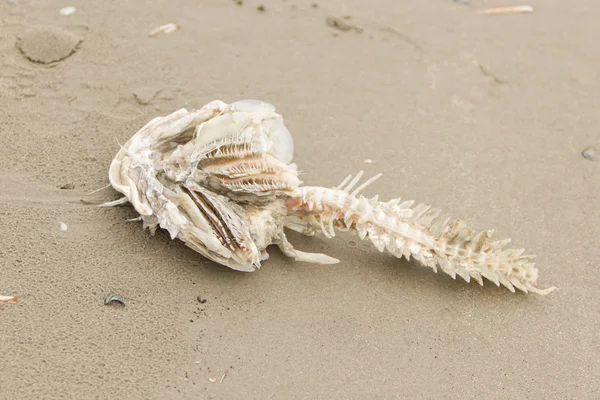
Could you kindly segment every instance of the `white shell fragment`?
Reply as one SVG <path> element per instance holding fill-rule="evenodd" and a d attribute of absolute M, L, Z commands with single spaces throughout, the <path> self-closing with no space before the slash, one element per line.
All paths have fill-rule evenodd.
<path fill-rule="evenodd" d="M 196 110 L 180 109 L 168 115 L 152 119 L 123 145 L 111 163 L 108 176 L 112 187 L 123 195 L 122 199 L 103 204 L 107 206 L 129 202 L 139 214 L 142 226 L 153 232 L 159 227 L 169 232 L 171 238 L 181 240 L 189 247 L 212 261 L 239 271 L 254 272 L 268 259 L 267 247 L 276 244 L 285 255 L 301 262 L 332 264 L 340 261 L 324 254 L 305 253 L 295 248 L 286 238 L 285 228 L 310 236 L 320 232 L 327 238 L 334 238 L 337 231 L 350 231 L 371 242 L 380 251 L 386 251 L 399 258 L 413 259 L 437 272 L 438 268 L 448 275 L 483 284 L 483 278 L 514 291 L 548 294 L 557 288 L 540 289 L 536 287 L 538 273 L 532 255 L 524 255 L 524 249 L 504 249 L 510 240 L 490 241 L 493 231 L 473 231 L 462 220 L 454 219 L 431 205 L 397 198 L 384 202 L 375 197 L 367 198 L 361 193 L 382 174 L 377 174 L 361 183 L 363 172 L 348 176 L 336 187 L 303 186 L 293 161 L 294 149 L 292 137 L 273 105 L 257 100 L 244 100 L 228 104 L 217 99 Z"/>
<path fill-rule="evenodd" d="M 534 12 L 534 7 L 527 5 L 521 5 L 517 6 L 510 6 L 491 8 L 484 9 L 478 10 L 478 14 L 487 15 L 498 15 L 511 14 L 526 13 L 530 13 Z"/>
<path fill-rule="evenodd" d="M 122 305 L 125 306 L 125 302 L 120 298 L 118 296 L 110 295 L 111 296 L 107 296 L 104 300 L 104 305 L 109 305 L 112 303 L 117 303 Z"/>
<path fill-rule="evenodd" d="M 68 230 L 68 227 L 66 223 L 62 222 L 60 222 L 60 229 L 63 233 L 64 232 Z"/>
<path fill-rule="evenodd" d="M 61 8 L 59 11 L 60 14 L 64 16 L 69 16 L 75 13 L 76 12 L 76 8 L 72 6 L 66 6 L 68 7 Z"/>
<path fill-rule="evenodd" d="M 148 35 L 151 37 L 153 37 L 159 34 L 159 33 L 163 33 L 168 34 L 176 31 L 180 29 L 180 26 L 174 23 L 167 23 L 169 24 L 162 25 L 152 30 Z"/>
<path fill-rule="evenodd" d="M 588 147 L 582 151 L 582 156 L 587 159 L 591 161 L 593 161 L 595 156 L 595 149 L 592 147 Z"/>
<path fill-rule="evenodd" d="M 8 296 L 0 295 L 0 303 L 15 303 L 18 301 L 17 297 L 13 296 Z"/>

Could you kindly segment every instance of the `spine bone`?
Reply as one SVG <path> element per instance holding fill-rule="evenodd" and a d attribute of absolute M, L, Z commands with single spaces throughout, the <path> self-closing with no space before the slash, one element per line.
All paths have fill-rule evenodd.
<path fill-rule="evenodd" d="M 538 272 L 531 261 L 535 256 L 523 255 L 524 249 L 503 249 L 511 239 L 490 242 L 493 231 L 474 232 L 460 219 L 453 220 L 428 204 L 422 203 L 412 207 L 414 201 L 405 201 L 401 203 L 399 198 L 382 203 L 376 198 L 368 199 L 358 193 L 380 175 L 366 182 L 350 193 L 362 174 L 361 172 L 344 188 L 350 177 L 339 186 L 332 189 L 317 187 L 303 187 L 287 202 L 289 213 L 304 219 L 314 228 L 320 230 L 329 238 L 335 235 L 334 229 L 355 231 L 361 239 L 368 238 L 380 252 L 386 250 L 397 257 L 413 258 L 437 272 L 438 267 L 455 279 L 457 275 L 469 283 L 472 278 L 483 286 L 483 277 L 498 285 L 502 285 L 514 292 L 515 288 L 525 292 L 533 292 L 546 295 L 557 288 L 540 289 L 536 287 Z"/>

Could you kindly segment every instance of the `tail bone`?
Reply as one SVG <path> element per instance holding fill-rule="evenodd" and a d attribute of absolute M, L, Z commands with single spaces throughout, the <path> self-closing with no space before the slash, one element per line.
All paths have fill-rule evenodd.
<path fill-rule="evenodd" d="M 335 236 L 335 229 L 356 232 L 361 239 L 368 237 L 379 251 L 387 250 L 396 257 L 413 258 L 437 272 L 438 267 L 455 279 L 457 275 L 469 283 L 472 278 L 482 285 L 484 277 L 498 286 L 502 285 L 515 293 L 515 288 L 524 292 L 533 292 L 544 295 L 554 291 L 555 287 L 540 290 L 536 286 L 538 271 L 532 261 L 534 255 L 523 255 L 524 249 L 504 249 L 511 239 L 490 242 L 493 230 L 474 232 L 461 219 L 455 219 L 426 203 L 419 203 L 413 207 L 414 200 L 403 201 L 399 198 L 381 203 L 376 196 L 370 199 L 358 194 L 382 175 L 377 175 L 353 189 L 358 183 L 362 175 L 362 170 L 354 178 L 350 175 L 338 186 L 332 189 L 319 187 L 302 187 L 287 204 L 296 228 L 299 218 L 329 238 Z"/>

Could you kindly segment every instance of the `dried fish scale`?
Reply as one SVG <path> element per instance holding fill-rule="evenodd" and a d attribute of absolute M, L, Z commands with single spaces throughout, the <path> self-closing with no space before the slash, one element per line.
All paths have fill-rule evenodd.
<path fill-rule="evenodd" d="M 455 279 L 457 275 L 468 282 L 472 279 L 483 285 L 483 278 L 509 289 L 546 294 L 556 288 L 540 289 L 536 287 L 538 271 L 531 260 L 533 256 L 523 255 L 524 250 L 503 249 L 511 240 L 490 242 L 493 231 L 474 232 L 461 219 L 454 219 L 428 204 L 397 198 L 382 203 L 377 196 L 369 199 L 360 194 L 379 174 L 359 184 L 363 173 L 348 176 L 338 187 L 330 188 L 303 185 L 293 160 L 294 147 L 292 137 L 273 105 L 257 100 L 244 100 L 229 104 L 216 100 L 197 110 L 181 109 L 167 116 L 154 118 L 138 131 L 119 151 L 111 163 L 109 177 L 112 187 L 124 195 L 123 199 L 103 204 L 108 206 L 130 202 L 139 214 L 144 227 L 154 231 L 159 227 L 168 231 L 172 239 L 179 239 L 192 249 L 213 261 L 240 271 L 256 271 L 268 257 L 267 246 L 276 245 L 287 255 L 299 261 L 323 264 L 338 263 L 338 259 L 322 254 L 306 253 L 294 248 L 285 235 L 286 228 L 311 236 L 319 232 L 328 238 L 334 238 L 335 230 L 356 232 L 361 239 L 369 239 L 379 251 L 386 251 L 397 257 L 412 258 L 437 272 L 438 268 Z"/>

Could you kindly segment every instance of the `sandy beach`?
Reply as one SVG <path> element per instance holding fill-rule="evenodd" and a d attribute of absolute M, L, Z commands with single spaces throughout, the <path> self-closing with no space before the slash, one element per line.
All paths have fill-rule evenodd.
<path fill-rule="evenodd" d="M 17 296 L 18 302 L 0 302 L 0 399 L 600 399 L 599 289 L 600 279 L 600 113 L 600 2 L 532 1 L 533 13 L 482 16 L 476 10 L 513 4 L 490 0 L 264 1 L 247 0 L 113 1 L 0 0 L 0 256 L 0 296 Z M 336 186 L 350 173 L 383 174 L 366 192 L 384 200 L 400 197 L 433 204 L 479 230 L 494 229 L 495 239 L 512 238 L 512 246 L 536 255 L 540 288 L 556 286 L 560 289 L 548 295 L 513 293 L 486 280 L 482 287 L 389 255 L 350 235 L 304 237 L 290 232 L 289 239 L 300 249 L 340 258 L 338 265 L 317 265 L 295 262 L 275 248 L 257 273 L 241 273 L 209 261 L 160 230 L 153 236 L 138 223 L 125 221 L 138 215 L 130 205 L 102 209 L 94 205 L 121 197 L 111 188 L 87 194 L 108 184 L 108 166 L 122 144 L 153 118 L 183 108 L 196 109 L 215 99 L 230 102 L 251 98 L 274 104 L 295 139 L 295 160 L 307 185 Z M 177 23 L 178 30 L 148 35 L 154 28 Z M 126 305 L 103 303 L 109 295 L 118 296 Z"/>

